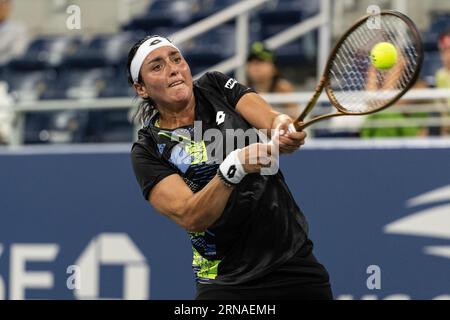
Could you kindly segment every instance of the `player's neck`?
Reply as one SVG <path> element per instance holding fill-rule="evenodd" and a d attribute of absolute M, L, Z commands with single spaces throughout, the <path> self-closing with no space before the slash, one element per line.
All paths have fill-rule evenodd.
<path fill-rule="evenodd" d="M 159 124 L 161 128 L 172 129 L 188 125 L 193 124 L 195 117 L 195 99 L 191 99 L 187 105 L 181 108 L 177 107 L 173 108 L 166 107 L 162 107 L 158 108 L 159 114 Z"/>

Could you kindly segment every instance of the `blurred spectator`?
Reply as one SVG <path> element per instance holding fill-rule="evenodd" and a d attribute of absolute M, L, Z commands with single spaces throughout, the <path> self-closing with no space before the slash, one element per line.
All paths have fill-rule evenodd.
<path fill-rule="evenodd" d="M 428 113 L 422 112 L 409 112 L 402 108 L 411 105 L 428 104 L 432 104 L 432 101 L 414 100 L 401 100 L 395 105 L 401 108 L 399 111 L 394 111 L 390 108 L 385 112 L 381 112 L 369 115 L 366 120 L 373 121 L 394 121 L 400 123 L 400 126 L 378 127 L 363 127 L 360 134 L 364 138 L 402 137 L 418 137 L 429 136 L 429 131 L 427 127 L 410 124 L 415 120 L 425 119 L 429 116 Z M 428 87 L 427 82 L 421 79 L 419 79 L 412 89 L 423 89 Z"/>
<path fill-rule="evenodd" d="M 11 133 L 13 117 L 13 113 L 11 107 L 12 103 L 11 99 L 7 93 L 7 84 L 3 82 L 0 82 L 0 145 L 7 144 L 10 142 Z"/>
<path fill-rule="evenodd" d="M 436 88 L 450 88 L 450 29 L 449 31 L 442 33 L 439 38 L 439 47 L 441 58 L 443 65 L 441 69 L 437 71 L 436 76 Z M 445 109 L 448 110 L 442 114 L 443 118 L 450 119 L 450 111 L 447 111 L 450 109 L 450 99 L 444 102 L 446 103 Z M 441 135 L 450 135 L 450 126 L 443 126 L 441 129 Z"/>
<path fill-rule="evenodd" d="M 0 47 L 0 66 L 6 64 L 12 59 L 17 57 L 23 54 L 27 47 L 29 41 L 27 32 L 25 26 L 16 22 L 9 20 L 12 9 L 13 1 L 11 0 L 0 0 L 0 40 L 1 38 Z"/>
<path fill-rule="evenodd" d="M 13 22 L 9 19 L 11 14 L 13 4 L 13 0 L 0 0 L 0 68 L 5 65 L 11 60 L 23 54 L 27 48 L 29 40 L 25 26 L 17 22 Z M 7 92 L 8 91 L 7 84 L 0 81 L 0 144 L 8 143 L 10 137 L 12 117 L 11 106 L 11 102 Z"/>
<path fill-rule="evenodd" d="M 254 42 L 251 47 L 250 53 L 247 59 L 246 69 L 247 79 L 247 85 L 255 89 L 259 94 L 270 93 L 290 93 L 294 92 L 294 86 L 286 79 L 282 78 L 276 65 L 274 52 L 268 49 L 260 42 Z M 299 106 L 294 103 L 287 103 L 289 104 L 278 105 L 272 105 L 280 111 L 294 118 L 299 115 Z"/>
<path fill-rule="evenodd" d="M 450 30 L 440 35 L 439 40 L 439 48 L 443 65 L 443 68 L 437 71 L 436 76 L 436 86 L 443 88 L 450 88 Z"/>
<path fill-rule="evenodd" d="M 414 121 L 423 119 L 429 116 L 427 113 L 408 112 L 407 106 L 427 103 L 432 105 L 433 101 L 424 101 L 422 100 L 416 101 L 400 99 L 395 106 L 399 108 L 389 109 L 387 111 L 372 114 L 367 117 L 366 121 L 386 121 L 389 126 L 368 126 L 366 122 L 363 126 L 360 132 L 360 136 L 364 138 L 404 137 L 429 136 L 429 131 L 427 127 L 414 125 Z M 376 69 L 372 65 L 368 72 L 367 89 L 371 91 L 384 90 L 390 90 L 396 87 L 396 84 L 403 73 L 406 63 L 402 55 L 399 55 L 397 64 L 384 76 L 384 81 L 380 82 Z M 428 87 L 428 83 L 420 78 L 414 85 L 412 89 L 423 89 Z M 397 125 L 394 126 L 394 121 Z"/>

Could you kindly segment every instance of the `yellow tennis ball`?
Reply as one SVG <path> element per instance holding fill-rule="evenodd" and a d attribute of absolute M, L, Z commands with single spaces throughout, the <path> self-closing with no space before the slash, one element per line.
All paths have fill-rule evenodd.
<path fill-rule="evenodd" d="M 393 44 L 386 42 L 381 42 L 376 44 L 371 51 L 371 60 L 373 65 L 378 69 L 383 70 L 387 70 L 393 67 L 397 63 L 398 55 L 397 50 Z"/>

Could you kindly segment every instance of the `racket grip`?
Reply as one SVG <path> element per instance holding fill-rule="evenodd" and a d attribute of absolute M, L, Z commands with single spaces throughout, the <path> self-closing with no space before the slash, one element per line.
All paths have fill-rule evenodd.
<path fill-rule="evenodd" d="M 288 130 L 290 132 L 296 132 L 297 131 L 293 123 L 291 123 L 290 125 L 289 123 Z"/>

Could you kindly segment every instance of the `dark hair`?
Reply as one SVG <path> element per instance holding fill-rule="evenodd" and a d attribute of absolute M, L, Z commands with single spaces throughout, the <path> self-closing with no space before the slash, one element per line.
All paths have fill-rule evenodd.
<path fill-rule="evenodd" d="M 450 29 L 448 29 L 443 31 L 438 35 L 439 39 L 440 40 L 445 37 L 448 36 L 450 36 Z"/>
<path fill-rule="evenodd" d="M 156 103 L 155 103 L 153 99 L 149 98 L 142 98 L 142 101 L 139 103 L 137 112 L 131 117 L 133 121 L 139 120 L 143 123 L 146 123 L 154 113 Z M 133 79 L 130 71 L 130 67 L 133 59 L 140 46 L 146 41 L 151 38 L 158 37 L 166 38 L 169 42 L 170 40 L 163 36 L 157 35 L 151 35 L 144 38 L 135 43 L 130 50 L 128 55 L 127 66 L 127 71 L 128 81 L 130 85 L 133 85 L 135 81 Z M 144 84 L 141 74 L 139 72 L 138 81 L 139 84 Z"/>

